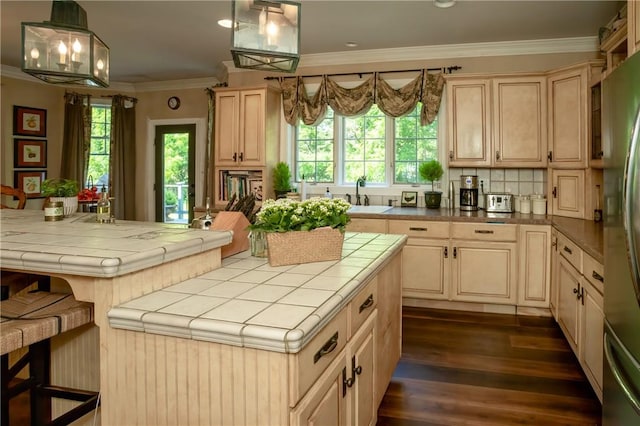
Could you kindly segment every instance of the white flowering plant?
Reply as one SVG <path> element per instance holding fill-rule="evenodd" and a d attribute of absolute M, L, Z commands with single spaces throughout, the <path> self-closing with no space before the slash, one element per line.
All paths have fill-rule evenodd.
<path fill-rule="evenodd" d="M 315 197 L 302 201 L 289 199 L 265 200 L 260 211 L 256 215 L 256 221 L 250 226 L 250 230 L 257 230 L 268 232 L 307 231 L 322 227 L 330 227 L 344 232 L 346 226 L 350 219 L 346 212 L 351 206 L 347 201 L 337 198 L 332 199 Z"/>

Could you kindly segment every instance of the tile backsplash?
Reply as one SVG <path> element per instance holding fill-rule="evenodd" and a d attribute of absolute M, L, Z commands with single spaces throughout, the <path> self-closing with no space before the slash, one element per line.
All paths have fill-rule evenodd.
<path fill-rule="evenodd" d="M 459 168 L 451 168 L 446 170 L 443 178 L 439 183 L 439 190 L 443 192 L 442 206 L 447 206 L 447 195 L 450 180 L 454 182 L 456 199 L 455 204 L 459 206 L 460 175 L 477 175 L 480 187 L 479 194 L 491 192 L 504 192 L 524 195 L 541 194 L 546 196 L 547 184 L 547 169 L 541 169 Z M 393 188 L 366 187 L 360 189 L 362 203 L 364 204 L 364 195 L 368 196 L 371 205 L 388 205 L 389 199 L 393 205 L 400 206 L 401 191 L 418 191 L 418 207 L 424 207 L 424 199 L 423 192 L 430 189 L 430 185 L 422 185 L 418 187 Z M 347 198 L 346 193 L 351 194 L 353 203 L 355 204 L 354 188 L 328 186 L 334 197 Z M 324 196 L 327 185 L 309 185 L 306 192 L 308 197 L 313 196 Z M 483 197 L 479 196 L 479 201 L 482 208 Z"/>

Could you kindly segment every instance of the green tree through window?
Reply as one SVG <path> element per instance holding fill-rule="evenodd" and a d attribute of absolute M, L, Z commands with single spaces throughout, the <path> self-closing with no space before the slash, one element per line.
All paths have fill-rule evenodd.
<path fill-rule="evenodd" d="M 84 184 L 88 187 L 92 183 L 100 189 L 103 185 L 108 191 L 109 179 L 110 148 L 111 112 L 111 106 L 102 104 L 92 105 L 91 131 L 89 160 L 87 172 L 87 182 Z"/>
<path fill-rule="evenodd" d="M 380 185 L 395 184 L 410 184 L 423 183 L 418 172 L 419 163 L 438 158 L 438 118 L 428 126 L 420 126 L 420 103 L 413 110 L 405 116 L 394 119 L 386 116 L 374 104 L 365 115 L 350 118 L 337 116 L 329 109 L 327 116 L 318 126 L 298 125 L 296 129 L 295 161 L 296 181 L 304 176 L 308 182 L 353 184 L 361 176 L 366 176 L 367 183 Z M 337 182 L 332 170 L 340 158 L 341 182 Z M 389 161 L 388 156 L 394 157 Z M 390 163 L 394 167 L 387 167 Z"/>

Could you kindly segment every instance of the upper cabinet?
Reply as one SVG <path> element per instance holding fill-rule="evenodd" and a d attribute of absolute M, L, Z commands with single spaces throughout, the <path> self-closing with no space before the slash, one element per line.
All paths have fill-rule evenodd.
<path fill-rule="evenodd" d="M 628 56 L 629 56 L 640 51 L 640 1 L 636 0 L 629 0 L 627 4 L 627 14 L 628 16 L 627 21 L 628 41 L 627 39 Z"/>
<path fill-rule="evenodd" d="M 550 168 L 568 168 L 579 169 L 588 167 L 590 124 L 591 101 L 590 82 L 594 74 L 599 74 L 602 65 L 602 61 L 594 61 L 569 67 L 549 73 L 547 82 L 548 94 L 548 136 L 549 150 L 548 155 Z"/>
<path fill-rule="evenodd" d="M 257 88 L 253 89 L 216 89 L 215 129 L 215 154 L 214 161 L 216 166 L 267 166 L 267 151 L 278 144 L 278 133 L 279 99 L 277 93 L 267 88 Z"/>
<path fill-rule="evenodd" d="M 546 79 L 542 76 L 506 76 L 486 78 L 451 77 L 447 79 L 449 148 L 449 166 L 454 167 L 546 167 L 547 136 L 546 131 Z"/>

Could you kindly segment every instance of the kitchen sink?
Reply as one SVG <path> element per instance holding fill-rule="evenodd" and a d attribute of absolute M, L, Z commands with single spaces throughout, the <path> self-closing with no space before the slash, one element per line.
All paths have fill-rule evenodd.
<path fill-rule="evenodd" d="M 346 213 L 367 213 L 376 214 L 385 212 L 393 208 L 392 206 L 371 205 L 367 206 L 357 205 L 353 205 Z"/>

